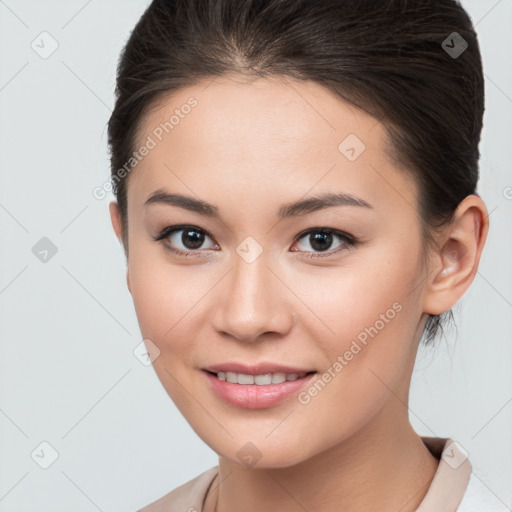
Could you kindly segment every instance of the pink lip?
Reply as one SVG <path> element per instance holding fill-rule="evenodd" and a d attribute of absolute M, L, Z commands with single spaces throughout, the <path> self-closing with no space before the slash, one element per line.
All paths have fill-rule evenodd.
<path fill-rule="evenodd" d="M 214 374 L 204 371 L 211 389 L 222 399 L 231 405 L 242 408 L 251 409 L 259 409 L 273 406 L 290 396 L 299 392 L 301 388 L 307 385 L 317 373 L 312 373 L 294 381 L 286 381 L 280 384 L 260 385 L 243 385 L 220 380 Z M 287 371 L 283 373 L 302 373 L 300 372 L 295 372 Z M 275 372 L 261 372 L 261 374 L 268 373 L 276 373 Z M 236 372 L 251 374 L 246 372 Z"/>
<path fill-rule="evenodd" d="M 254 365 L 246 365 L 234 362 L 228 362 L 207 367 L 202 369 L 215 373 L 222 372 L 229 372 L 240 373 L 248 375 L 261 375 L 269 373 L 284 373 L 288 374 L 295 373 L 299 374 L 302 373 L 307 373 L 316 370 L 309 368 L 306 369 L 271 363 L 261 363 Z"/>

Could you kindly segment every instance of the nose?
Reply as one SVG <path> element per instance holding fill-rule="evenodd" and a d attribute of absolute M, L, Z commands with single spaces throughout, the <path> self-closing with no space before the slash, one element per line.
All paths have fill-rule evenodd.
<path fill-rule="evenodd" d="M 269 261 L 262 253 L 255 261 L 249 263 L 236 256 L 233 267 L 219 284 L 215 298 L 215 310 L 213 316 L 213 325 L 217 332 L 240 341 L 253 342 L 261 338 L 263 334 L 274 334 L 279 337 L 285 335 L 292 328 L 294 316 L 292 299 L 293 295 L 276 271 L 269 266 Z"/>

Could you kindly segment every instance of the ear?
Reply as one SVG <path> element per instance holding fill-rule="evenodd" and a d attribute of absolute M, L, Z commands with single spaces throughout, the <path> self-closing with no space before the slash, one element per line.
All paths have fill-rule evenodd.
<path fill-rule="evenodd" d="M 123 231 L 122 220 L 120 210 L 117 202 L 113 201 L 109 203 L 109 208 L 112 226 L 114 230 L 116 236 L 122 245 L 124 250 L 123 235 Z M 126 276 L 127 282 L 127 286 L 131 294 L 129 278 L 129 271 L 127 265 L 127 272 Z M 126 256 L 126 249 L 125 254 Z"/>
<path fill-rule="evenodd" d="M 120 210 L 117 202 L 113 201 L 109 203 L 109 208 L 112 226 L 114 230 L 116 236 L 122 243 L 122 224 Z"/>
<path fill-rule="evenodd" d="M 459 205 L 455 213 L 453 221 L 443 234 L 438 245 L 439 249 L 433 256 L 431 260 L 432 264 L 424 299 L 424 312 L 435 315 L 439 315 L 449 310 L 462 297 L 473 281 L 476 274 L 489 229 L 488 211 L 483 201 L 478 195 L 468 195 Z"/>

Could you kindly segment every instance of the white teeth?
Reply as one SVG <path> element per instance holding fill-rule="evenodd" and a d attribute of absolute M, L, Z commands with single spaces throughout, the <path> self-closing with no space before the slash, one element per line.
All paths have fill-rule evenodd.
<path fill-rule="evenodd" d="M 262 375 L 258 375 L 254 377 L 254 383 L 258 385 L 267 385 L 272 383 L 272 373 Z"/>
<path fill-rule="evenodd" d="M 280 373 L 281 372 L 263 374 L 254 376 L 250 375 L 232 372 L 217 372 L 217 378 L 231 383 L 235 383 L 243 385 L 250 385 L 254 384 L 259 385 L 280 384 L 286 381 L 293 381 L 303 377 L 306 373 L 295 374 L 297 373 L 290 374 Z"/>
<path fill-rule="evenodd" d="M 243 384 L 241 385 L 248 384 L 254 384 L 254 376 L 250 375 L 240 374 L 238 374 L 238 384 Z"/>
<path fill-rule="evenodd" d="M 225 377 L 226 381 L 232 383 L 238 383 L 238 381 L 237 374 L 233 372 L 226 372 Z"/>
<path fill-rule="evenodd" d="M 286 381 L 286 374 L 284 373 L 276 373 L 272 374 L 272 383 L 274 384 L 278 384 Z"/>

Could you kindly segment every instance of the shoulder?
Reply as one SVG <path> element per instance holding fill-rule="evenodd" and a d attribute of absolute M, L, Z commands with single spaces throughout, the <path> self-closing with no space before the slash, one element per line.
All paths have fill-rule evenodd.
<path fill-rule="evenodd" d="M 488 488 L 476 474 L 472 472 L 465 492 L 457 510 L 457 512 L 510 512 L 510 510 L 497 496 L 493 491 Z"/>
<path fill-rule="evenodd" d="M 169 512 L 173 510 L 178 510 L 200 512 L 202 511 L 203 502 L 210 487 L 218 472 L 218 466 L 215 466 L 197 476 L 176 488 L 172 491 L 153 502 L 142 508 L 137 512 Z"/>

